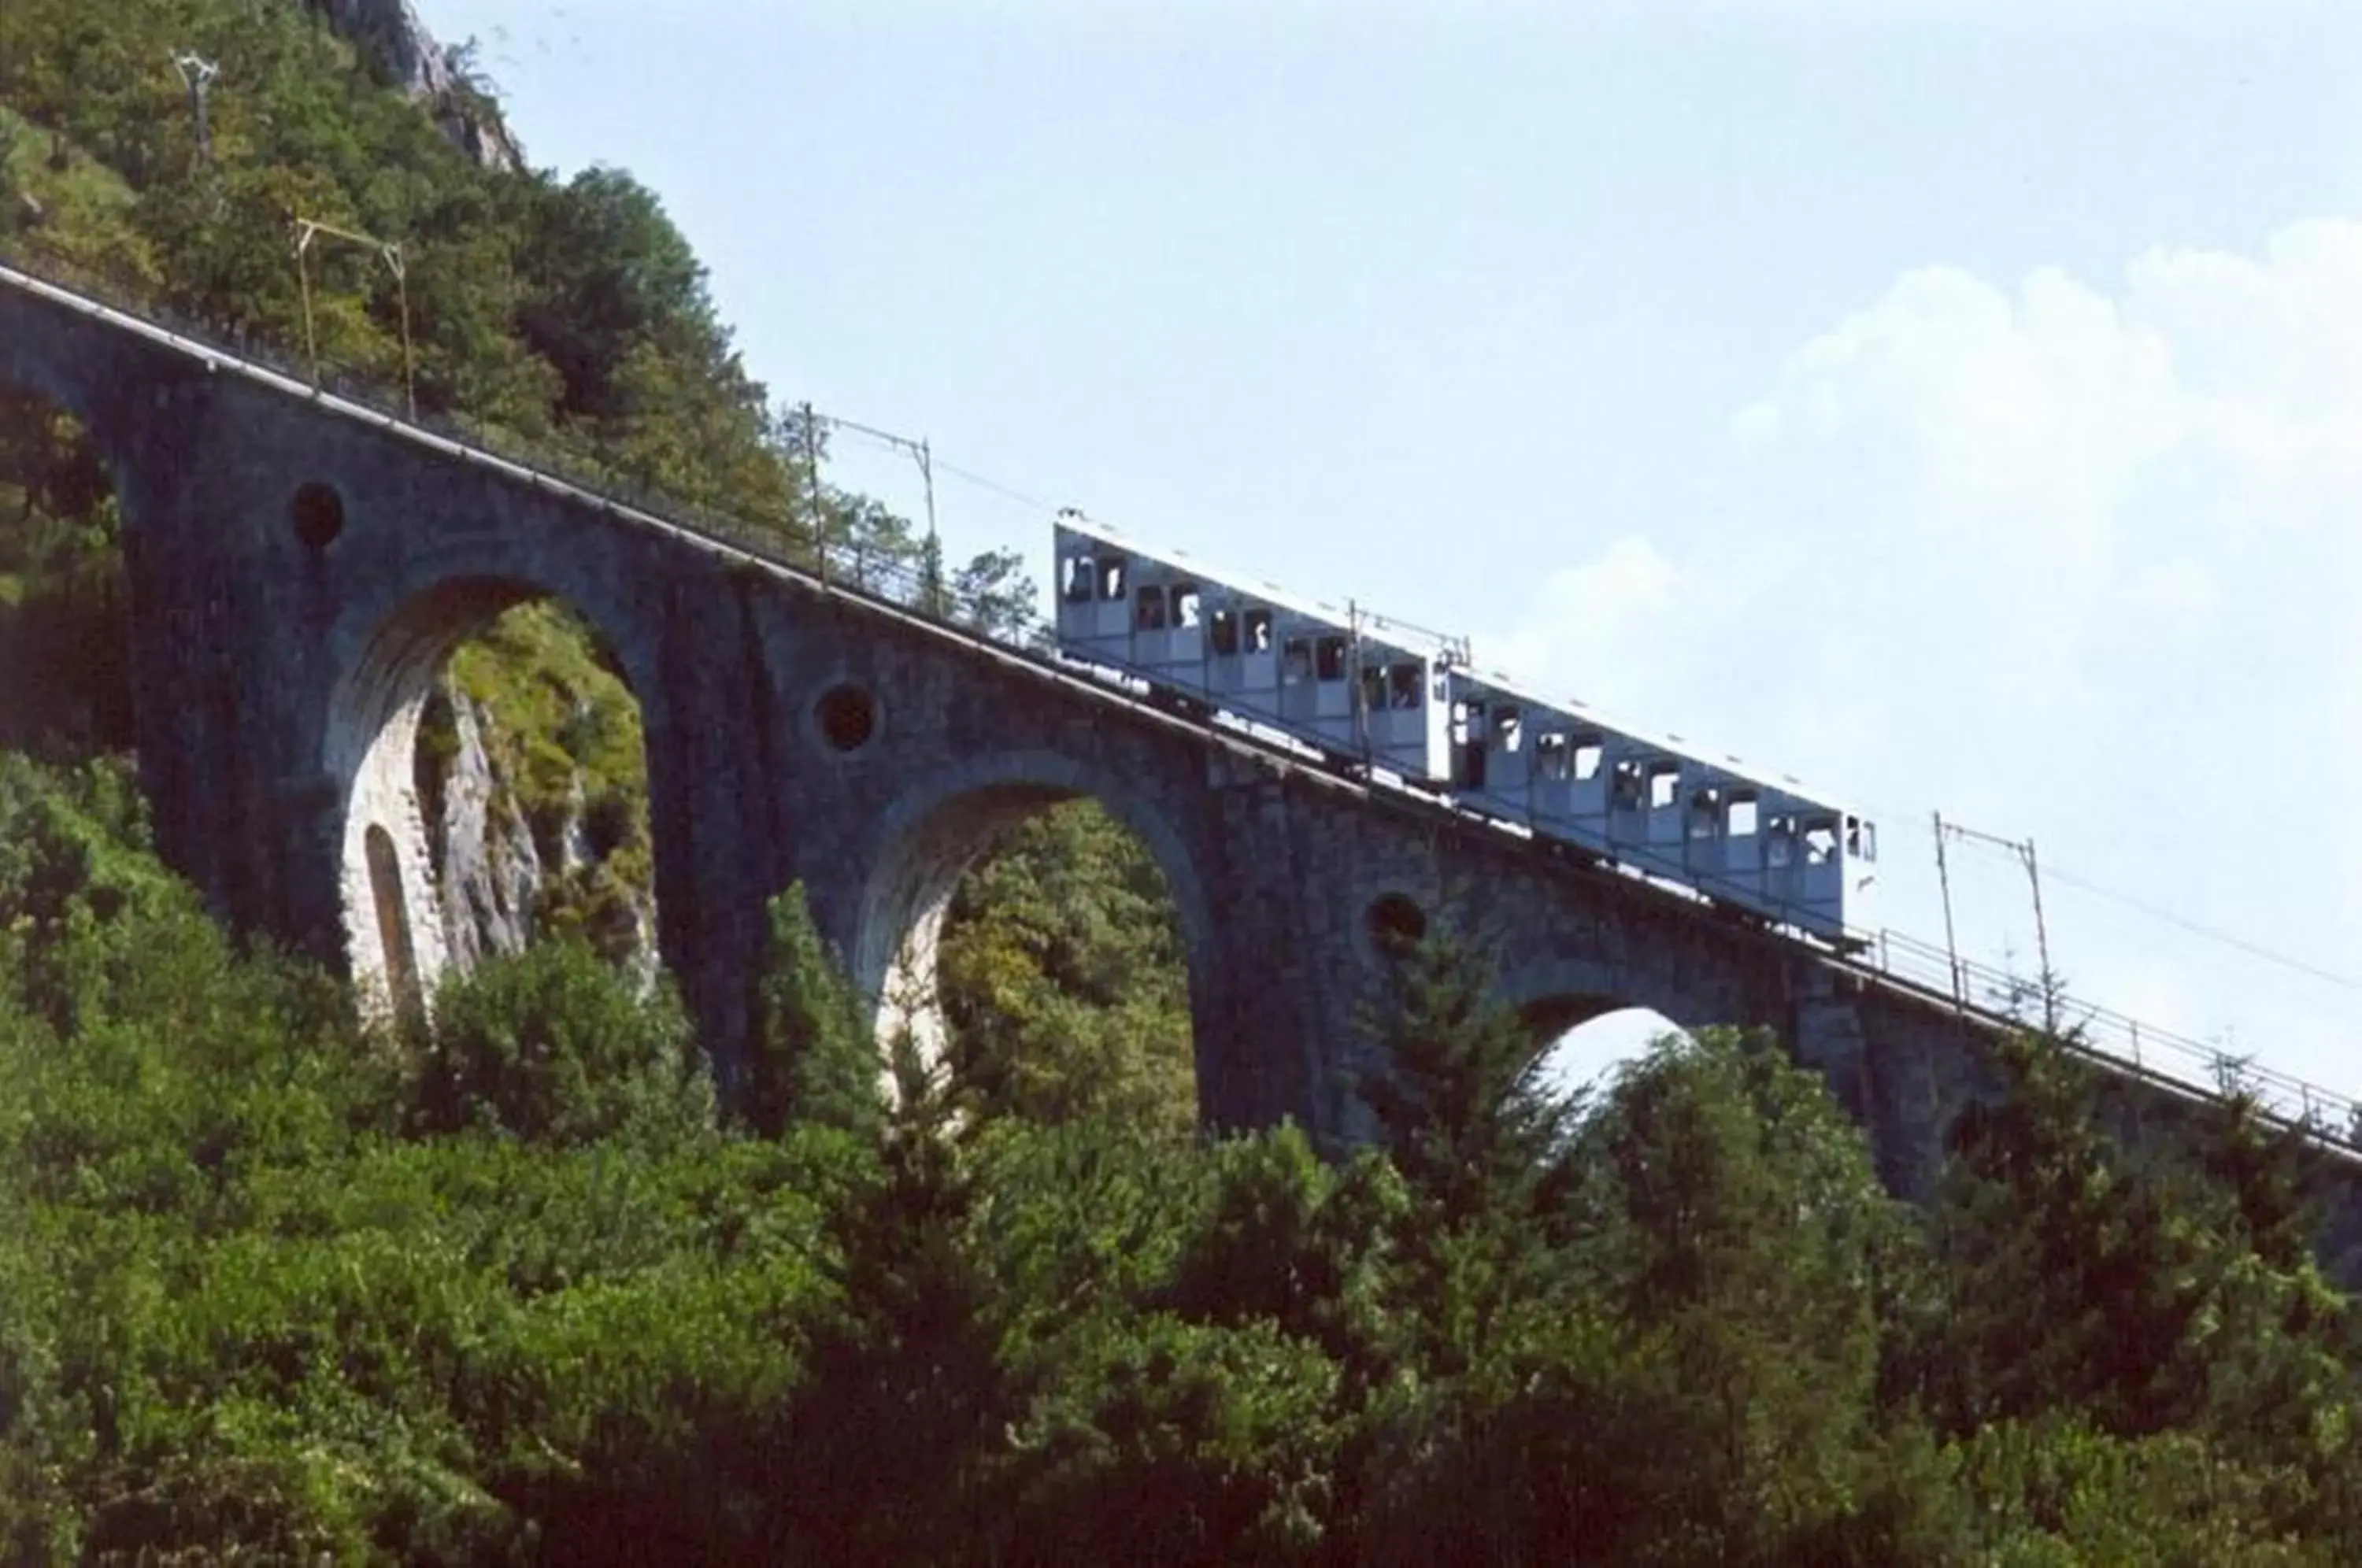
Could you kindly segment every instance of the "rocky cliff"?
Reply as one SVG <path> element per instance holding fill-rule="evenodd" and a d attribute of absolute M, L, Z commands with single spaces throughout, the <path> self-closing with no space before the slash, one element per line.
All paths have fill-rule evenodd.
<path fill-rule="evenodd" d="M 610 959 L 652 982 L 658 963 L 644 807 L 637 794 L 622 811 L 613 784 L 557 747 L 535 744 L 550 727 L 546 716 L 469 694 L 467 683 L 448 674 L 424 716 L 415 774 L 450 957 L 464 969 L 487 955 L 517 953 L 539 935 L 566 931 L 579 935 Z M 498 663 L 523 680 L 542 684 L 549 668 L 511 647 L 469 649 L 479 672 Z M 619 701 L 619 692 L 573 698 L 578 711 Z"/>
<path fill-rule="evenodd" d="M 440 44 L 427 28 L 412 0 L 296 0 L 306 11 L 321 16 L 338 35 L 351 41 L 387 79 L 422 105 L 454 146 L 483 167 L 510 172 L 523 167 L 523 152 L 491 97 L 469 82 L 458 52 Z"/>

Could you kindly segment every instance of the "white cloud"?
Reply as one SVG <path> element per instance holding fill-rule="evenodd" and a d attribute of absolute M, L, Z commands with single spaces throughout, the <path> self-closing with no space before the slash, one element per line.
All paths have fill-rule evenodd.
<path fill-rule="evenodd" d="M 1475 649 L 1480 666 L 1548 673 L 1557 679 L 1552 690 L 1595 703 L 1614 703 L 1626 694 L 1629 657 L 1618 657 L 1676 621 L 1683 588 L 1678 569 L 1645 537 L 1627 534 L 1590 562 L 1551 572 L 1535 590 L 1529 609 L 1507 636 Z"/>
<path fill-rule="evenodd" d="M 1707 512 L 1547 578 L 1504 655 L 1554 690 L 1611 689 L 1617 710 L 1702 737 L 1700 751 L 1761 748 L 1768 762 L 1877 808 L 1935 801 L 1981 827 L 2040 839 L 2044 858 L 2181 915 L 2345 970 L 2362 969 L 2362 843 L 2345 799 L 2362 770 L 2362 223 L 2323 218 L 2283 229 L 2257 255 L 2161 248 L 2136 259 L 2113 289 L 2043 270 L 2007 288 L 1950 267 L 1922 270 L 1796 350 L 1728 425 Z M 2099 1000 L 2174 998 L 2183 1015 L 2163 1021 L 2202 1035 L 2229 1024 L 2268 1062 L 2362 1092 L 2362 1073 L 2345 1060 L 2337 995 L 2048 887 L 2061 963 Z M 1931 894 L 1907 863 L 1889 869 L 1895 924 L 1941 931 Z M 2003 878 L 1988 942 L 2031 946 L 2030 921 Z"/>

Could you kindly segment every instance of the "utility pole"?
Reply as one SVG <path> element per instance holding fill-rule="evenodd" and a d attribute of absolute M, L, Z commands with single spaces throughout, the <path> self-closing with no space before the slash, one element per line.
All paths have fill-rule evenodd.
<path fill-rule="evenodd" d="M 949 618 L 942 576 L 942 558 L 930 439 L 923 436 L 914 439 L 835 415 L 824 416 L 832 425 L 859 434 L 909 454 L 913 458 L 922 480 L 927 534 L 922 559 L 922 606 L 927 613 L 941 618 Z"/>
<path fill-rule="evenodd" d="M 212 160 L 208 102 L 210 86 L 218 75 L 217 63 L 201 58 L 192 52 L 183 52 L 171 57 L 190 95 L 197 150 L 201 160 L 210 163 Z"/>
<path fill-rule="evenodd" d="M 2014 841 L 1956 824 L 1946 825 L 1937 813 L 1938 868 L 1943 865 L 1943 835 L 1947 831 L 1965 840 L 1973 839 L 2005 850 L 2017 858 L 2029 878 L 2037 936 L 2037 949 L 2046 1031 L 2056 1033 L 2058 1023 L 2058 988 L 2047 944 L 2046 918 L 2041 897 L 2037 864 L 2034 840 Z M 1949 926 L 1948 892 L 1947 896 L 1948 933 Z"/>
<path fill-rule="evenodd" d="M 1949 885 L 1948 861 L 1945 845 L 1946 827 L 1939 810 L 1934 812 L 1935 842 L 1946 929 L 1948 962 L 1957 1014 L 1964 1010 L 1964 998 Z"/>
<path fill-rule="evenodd" d="M 405 399 L 408 415 L 414 424 L 417 418 L 414 380 L 414 355 L 406 288 L 406 262 L 399 245 L 298 215 L 294 219 L 296 232 L 295 249 L 307 347 L 315 389 L 319 388 L 321 374 L 306 258 L 314 239 L 323 234 L 366 247 L 380 255 L 396 282 Z"/>
<path fill-rule="evenodd" d="M 2024 862 L 2030 880 L 2034 912 L 2036 923 L 2038 960 L 2040 964 L 2046 1032 L 2055 1035 L 2058 1029 L 2058 984 L 2051 965 L 2034 840 L 2029 836 L 2024 845 Z"/>
<path fill-rule="evenodd" d="M 825 591 L 828 582 L 828 560 L 824 507 L 822 489 L 817 418 L 811 404 L 807 401 L 800 404 L 808 469 L 808 485 L 813 537 L 820 580 Z"/>

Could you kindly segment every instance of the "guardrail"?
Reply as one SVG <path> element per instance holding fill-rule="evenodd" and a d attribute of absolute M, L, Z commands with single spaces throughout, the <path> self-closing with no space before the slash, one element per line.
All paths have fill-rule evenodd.
<path fill-rule="evenodd" d="M 1879 931 L 1867 955 L 1881 972 L 1947 999 L 1988 1021 L 2035 1029 L 2049 1023 L 2096 1056 L 2131 1066 L 2136 1071 L 2218 1095 L 2235 1087 L 2253 1094 L 2278 1120 L 2339 1144 L 2362 1148 L 2362 1101 L 2259 1065 L 2252 1059 L 2069 995 L 2046 995 L 2041 981 L 1946 953 L 1943 948 L 1891 930 Z"/>
<path fill-rule="evenodd" d="M 901 559 L 876 553 L 795 516 L 758 523 L 645 486 L 560 439 L 536 441 L 487 421 L 444 410 L 413 417 L 388 382 L 331 365 L 305 366 L 240 324 L 196 321 L 160 304 L 149 289 L 117 271 L 57 254 L 31 236 L 0 237 L 0 263 L 54 288 L 186 340 L 193 348 L 277 376 L 353 406 L 390 425 L 425 431 L 535 478 L 559 482 L 596 502 L 627 507 L 653 525 L 681 529 L 792 572 L 910 613 L 1050 668 L 1058 664 L 1045 629 L 1034 623 L 989 628 L 962 618 L 950 584 Z M 1936 1002 L 1954 1006 L 1990 1027 L 2038 1027 L 2051 1021 L 2083 1054 L 2199 1091 L 2220 1095 L 2235 1086 L 2253 1094 L 2268 1116 L 2328 1143 L 2362 1148 L 2362 1102 L 2077 998 L 2045 994 L 2041 982 L 1957 956 L 1904 933 L 1884 930 L 1848 933 L 1863 965 Z M 1696 875 L 1635 846 L 1623 869 L 1697 898 Z M 1406 788 L 1399 797 L 1465 819 L 1473 814 Z M 1325 759 L 1285 752 L 1301 765 L 1332 771 Z M 1820 949 L 1820 939 L 1799 933 L 1780 938 Z M 1271 751 L 1283 749 L 1244 732 L 1226 732 Z M 1131 680 L 1151 681 L 1148 672 L 1109 664 Z M 1200 726 L 1222 734 L 1209 710 Z"/>

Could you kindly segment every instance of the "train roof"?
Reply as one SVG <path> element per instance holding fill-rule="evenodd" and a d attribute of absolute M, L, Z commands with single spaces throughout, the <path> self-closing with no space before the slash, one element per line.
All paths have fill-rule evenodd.
<path fill-rule="evenodd" d="M 1722 770 L 1750 784 L 1791 793 L 1831 810 L 1864 815 L 1858 808 L 1843 805 L 1792 774 L 1769 775 L 1730 754 L 1716 757 L 1680 736 L 1625 722 L 1578 698 L 1551 698 L 1498 670 L 1475 667 L 1467 657 L 1471 640 L 1441 634 L 1356 605 L 1352 608 L 1373 630 L 1405 636 L 1428 646 L 1431 653 L 1456 653 L 1455 668 L 1468 678 L 1532 707 L 1560 712 L 1568 718 Z M 1296 595 L 1265 580 L 1227 570 L 1177 548 L 1159 547 L 1072 508 L 1056 513 L 1056 525 L 1149 558 L 1188 567 L 1209 581 L 1249 591 L 1275 606 L 1341 625 L 1347 612 L 1338 606 Z"/>
<path fill-rule="evenodd" d="M 1056 514 L 1056 526 L 1090 536 L 1148 558 L 1189 568 L 1209 582 L 1246 591 L 1276 607 L 1345 628 L 1348 609 L 1295 594 L 1267 580 L 1227 569 L 1178 548 L 1153 545 L 1114 526 L 1069 509 Z M 1356 605 L 1351 610 L 1367 629 L 1435 656 L 1449 652 L 1464 654 L 1465 641 Z"/>

